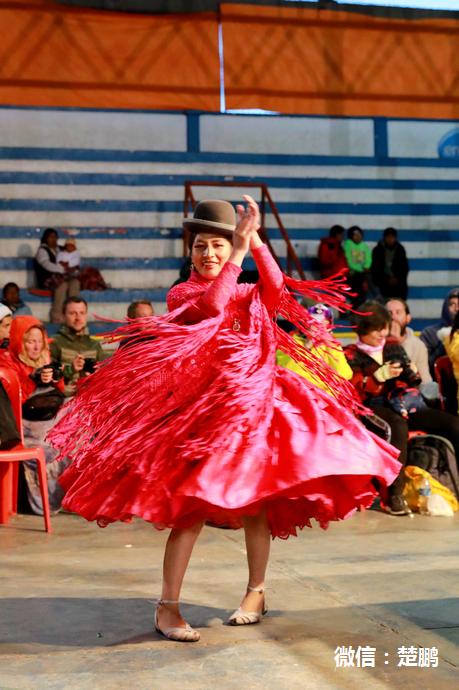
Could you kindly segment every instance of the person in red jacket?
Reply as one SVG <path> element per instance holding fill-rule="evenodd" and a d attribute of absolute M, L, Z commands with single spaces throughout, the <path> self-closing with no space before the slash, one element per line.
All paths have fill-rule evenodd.
<path fill-rule="evenodd" d="M 13 370 L 18 377 L 22 395 L 24 419 L 23 423 L 25 443 L 29 446 L 41 446 L 45 451 L 49 498 L 51 510 L 57 511 L 60 507 L 64 492 L 56 481 L 70 461 L 61 462 L 56 460 L 57 453 L 45 440 L 46 434 L 55 423 L 58 410 L 64 399 L 64 381 L 58 368 L 51 361 L 46 330 L 40 321 L 32 316 L 17 316 L 11 324 L 9 348 L 0 355 L 0 365 Z M 41 498 L 38 488 L 36 461 L 23 462 L 29 507 L 33 513 L 42 514 L 43 510 Z"/>
<path fill-rule="evenodd" d="M 18 377 L 22 394 L 23 402 L 36 392 L 38 387 L 51 386 L 63 391 L 63 382 L 61 377 L 56 381 L 52 366 L 47 367 L 51 360 L 46 331 L 41 322 L 33 316 L 20 316 L 14 319 L 11 326 L 10 337 L 7 359 L 4 360 L 3 365 L 13 369 Z"/>
<path fill-rule="evenodd" d="M 343 269 L 347 268 L 347 264 L 342 245 L 344 234 L 344 228 L 339 225 L 333 225 L 329 231 L 329 236 L 321 239 L 318 251 L 319 266 L 321 278 L 326 278 L 334 275 Z"/>

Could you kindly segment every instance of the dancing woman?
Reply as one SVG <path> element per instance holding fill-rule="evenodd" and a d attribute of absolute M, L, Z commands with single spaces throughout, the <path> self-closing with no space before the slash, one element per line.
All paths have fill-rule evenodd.
<path fill-rule="evenodd" d="M 192 550 L 205 521 L 244 528 L 248 563 L 248 587 L 240 605 L 228 622 L 233 625 L 258 623 L 265 611 L 264 591 L 271 536 L 286 538 L 315 519 L 325 528 L 330 520 L 345 519 L 360 505 L 370 505 L 376 493 L 374 477 L 382 490 L 398 475 L 397 451 L 365 430 L 353 413 L 361 408 L 351 385 L 275 325 L 277 313 L 292 320 L 314 343 L 330 342 L 330 334 L 297 303 L 285 286 L 338 307 L 344 304 L 339 282 L 295 281 L 284 276 L 259 237 L 259 210 L 253 198 L 245 196 L 246 206 L 237 206 L 238 219 L 231 204 L 223 201 L 202 201 L 192 217 L 183 221 L 191 235 L 192 274 L 189 280 L 170 289 L 167 316 L 140 319 L 116 331 L 116 336 L 140 338 L 137 344 L 120 350 L 84 382 L 64 418 L 52 432 L 52 443 L 75 460 L 62 477 L 67 491 L 64 507 L 102 525 L 138 516 L 160 527 L 171 527 L 164 558 L 162 594 L 155 611 L 155 628 L 170 640 L 197 641 L 201 635 L 184 621 L 179 610 L 180 591 Z M 274 363 L 277 346 L 310 369 L 333 390 L 333 396 Z M 237 284 L 242 262 L 250 249 L 261 277 L 257 285 Z"/>

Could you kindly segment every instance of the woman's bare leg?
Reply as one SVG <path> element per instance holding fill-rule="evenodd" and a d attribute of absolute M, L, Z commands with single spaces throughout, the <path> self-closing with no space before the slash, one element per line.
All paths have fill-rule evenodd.
<path fill-rule="evenodd" d="M 271 537 L 267 519 L 266 512 L 264 511 L 257 515 L 244 518 L 244 527 L 248 566 L 249 574 L 248 585 L 253 588 L 260 589 L 264 588 L 266 571 L 269 558 Z M 260 612 L 263 606 L 264 597 L 259 593 L 248 590 L 241 604 L 242 610 L 256 612 Z"/>
<path fill-rule="evenodd" d="M 189 528 L 183 529 L 172 529 L 167 541 L 163 563 L 163 581 L 161 599 L 179 601 L 181 589 L 184 577 L 192 552 L 195 543 L 204 524 L 200 522 Z M 178 604 L 163 604 L 158 611 L 158 625 L 161 629 L 171 627 L 185 627 L 185 622 L 180 613 Z"/>

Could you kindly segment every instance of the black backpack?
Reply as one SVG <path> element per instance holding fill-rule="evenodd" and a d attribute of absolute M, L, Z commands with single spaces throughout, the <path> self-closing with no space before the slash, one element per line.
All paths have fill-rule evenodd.
<path fill-rule="evenodd" d="M 427 471 L 438 481 L 452 491 L 455 496 L 459 499 L 459 475 L 454 448 L 450 441 L 443 437 L 430 434 L 413 437 L 409 442 L 408 447 L 408 456 L 407 465 L 413 465 Z"/>

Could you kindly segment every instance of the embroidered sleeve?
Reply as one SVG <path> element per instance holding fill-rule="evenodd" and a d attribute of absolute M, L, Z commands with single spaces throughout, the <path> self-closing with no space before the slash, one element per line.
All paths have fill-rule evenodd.
<path fill-rule="evenodd" d="M 260 278 L 261 298 L 268 310 L 273 311 L 278 307 L 283 291 L 284 281 L 282 272 L 275 261 L 266 245 L 263 245 L 253 250 L 253 256 L 259 272 Z"/>
<path fill-rule="evenodd" d="M 203 319 L 216 316 L 223 311 L 234 291 L 241 268 L 228 261 L 223 267 L 217 278 L 210 283 L 209 287 L 198 282 L 188 281 L 172 288 L 167 296 L 167 302 L 170 312 L 188 302 L 189 306 L 182 316 L 187 323 L 195 323 Z"/>

